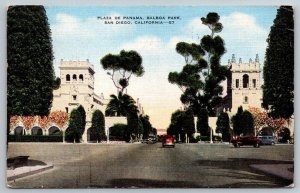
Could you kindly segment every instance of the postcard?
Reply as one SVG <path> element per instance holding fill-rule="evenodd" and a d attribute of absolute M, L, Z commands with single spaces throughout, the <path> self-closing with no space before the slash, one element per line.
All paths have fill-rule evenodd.
<path fill-rule="evenodd" d="M 215 188 L 294 188 L 294 8 L 288 5 L 280 6 L 70 6 L 11 5 L 7 9 L 7 154 L 6 185 L 10 188 Z"/>

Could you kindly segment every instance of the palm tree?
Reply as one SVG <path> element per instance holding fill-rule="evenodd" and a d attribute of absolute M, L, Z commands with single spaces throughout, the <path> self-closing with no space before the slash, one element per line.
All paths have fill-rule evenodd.
<path fill-rule="evenodd" d="M 112 94 L 111 96 L 110 94 L 111 99 L 108 104 L 106 109 L 105 114 L 107 116 L 127 116 L 132 113 L 137 113 L 139 112 L 137 106 L 134 104 L 136 103 L 132 97 L 126 94 L 123 94 L 121 91 L 120 93 L 119 91 L 118 96 Z"/>

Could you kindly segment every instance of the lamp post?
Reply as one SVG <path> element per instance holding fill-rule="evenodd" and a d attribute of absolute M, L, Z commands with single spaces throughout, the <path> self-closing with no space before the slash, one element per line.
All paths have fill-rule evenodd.
<path fill-rule="evenodd" d="M 105 127 L 106 129 L 107 143 L 109 143 L 109 127 Z"/>
<path fill-rule="evenodd" d="M 210 144 L 214 143 L 213 142 L 212 137 L 212 128 L 210 126 Z"/>

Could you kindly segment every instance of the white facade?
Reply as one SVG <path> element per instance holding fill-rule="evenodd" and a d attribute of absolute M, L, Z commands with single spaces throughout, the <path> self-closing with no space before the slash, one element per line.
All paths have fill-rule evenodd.
<path fill-rule="evenodd" d="M 83 142 L 87 142 L 88 136 L 88 130 L 91 126 L 91 121 L 93 112 L 97 109 L 104 113 L 107 104 L 109 100 L 104 98 L 103 94 L 100 96 L 94 93 L 94 71 L 93 66 L 88 60 L 84 61 L 67 61 L 61 60 L 59 68 L 60 72 L 61 83 L 59 89 L 53 91 L 53 99 L 51 111 L 61 110 L 70 113 L 73 109 L 78 107 L 79 105 L 83 106 L 86 112 L 86 126 L 85 131 L 82 137 Z M 105 117 L 105 126 L 106 130 L 114 125 L 114 124 L 119 123 L 127 124 L 127 120 L 126 117 Z M 143 108 L 140 103 L 138 98 L 137 100 L 137 106 L 139 110 L 140 114 L 143 114 Z"/>
<path fill-rule="evenodd" d="M 231 72 L 232 76 L 231 87 L 232 103 L 231 112 L 235 113 L 240 105 L 243 109 L 247 109 L 250 107 L 256 107 L 261 108 L 262 98 L 262 93 L 260 75 L 261 70 L 260 69 L 260 63 L 257 54 L 254 62 L 250 59 L 249 63 L 243 63 L 240 58 L 239 63 L 235 63 L 235 61 L 231 61 Z"/>
<path fill-rule="evenodd" d="M 103 113 L 104 105 L 101 100 L 99 96 L 94 93 L 94 73 L 93 66 L 88 60 L 84 61 L 65 61 L 61 60 L 59 68 L 60 68 L 60 72 L 61 84 L 59 89 L 53 91 L 53 100 L 52 107 L 51 111 L 60 110 L 64 110 L 69 113 L 75 108 L 76 108 L 80 105 L 82 105 L 86 111 L 87 121 L 90 121 L 92 116 L 93 111 L 97 109 L 101 110 Z"/>
<path fill-rule="evenodd" d="M 231 116 L 237 112 L 238 107 L 242 106 L 244 110 L 248 109 L 250 107 L 254 107 L 261 108 L 262 100 L 262 90 L 261 86 L 262 84 L 260 76 L 261 71 L 260 66 L 258 55 L 257 54 L 254 63 L 251 58 L 248 63 L 243 63 L 241 58 L 238 63 L 236 62 L 234 54 L 231 59 L 228 63 L 228 67 L 231 72 L 227 80 L 227 96 L 225 96 L 223 105 L 222 105 L 220 110 L 227 111 Z"/>

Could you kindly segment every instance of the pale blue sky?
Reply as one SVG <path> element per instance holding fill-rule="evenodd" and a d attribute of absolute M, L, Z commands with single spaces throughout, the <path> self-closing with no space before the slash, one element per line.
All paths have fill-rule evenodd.
<path fill-rule="evenodd" d="M 220 15 L 224 28 L 222 32 L 218 34 L 224 39 L 227 52 L 222 58 L 222 64 L 226 65 L 232 54 L 235 54 L 237 59 L 241 57 L 244 62 L 248 62 L 250 58 L 254 59 L 255 55 L 259 54 L 260 60 L 263 65 L 265 50 L 267 45 L 266 40 L 276 15 L 277 6 L 256 6 L 244 7 L 240 6 L 222 7 L 197 6 L 179 7 L 150 6 L 138 7 L 86 7 L 82 6 L 78 7 L 52 7 L 48 6 L 46 9 L 52 33 L 56 73 L 58 73 L 58 66 L 60 59 L 71 60 L 82 60 L 89 59 L 94 65 L 96 73 L 95 78 L 95 92 L 99 94 L 103 92 L 105 97 L 109 97 L 110 94 L 116 94 L 116 90 L 111 81 L 102 68 L 100 62 L 100 58 L 109 53 L 119 53 L 121 49 L 131 50 L 132 49 L 137 51 L 142 55 L 145 72 L 143 77 L 137 78 L 133 77 L 128 88 L 128 93 L 135 98 L 139 98 L 145 110 L 145 113 L 150 115 L 151 121 L 154 127 L 161 128 L 165 128 L 169 125 L 171 113 L 181 106 L 179 98 L 181 93 L 177 87 L 168 83 L 167 76 L 170 71 L 180 71 L 184 63 L 183 58 L 175 52 L 176 43 L 180 41 L 195 42 L 199 42 L 202 36 L 209 33 L 207 27 L 201 24 L 200 18 L 205 16 L 210 12 L 216 12 Z M 111 16 L 109 15 L 132 16 L 180 16 L 181 20 L 175 20 L 175 24 L 169 24 L 157 25 L 153 24 L 135 25 L 105 25 L 103 20 L 98 20 L 97 16 Z"/>

